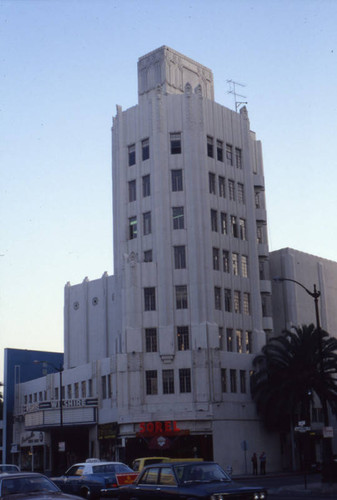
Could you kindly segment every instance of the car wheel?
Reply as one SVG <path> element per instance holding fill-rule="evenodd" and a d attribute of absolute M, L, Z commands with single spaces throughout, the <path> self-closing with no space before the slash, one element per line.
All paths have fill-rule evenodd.
<path fill-rule="evenodd" d="M 90 489 L 91 488 L 85 487 L 81 489 L 80 494 L 83 498 L 87 500 L 91 500 L 92 498 L 92 494 Z"/>

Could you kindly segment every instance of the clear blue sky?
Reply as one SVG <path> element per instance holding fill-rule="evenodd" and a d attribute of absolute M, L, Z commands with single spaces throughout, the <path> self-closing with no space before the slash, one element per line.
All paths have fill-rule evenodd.
<path fill-rule="evenodd" d="M 270 250 L 289 247 L 337 261 L 336 187 L 337 183 L 336 137 L 337 41 L 337 2 L 333 0 L 140 0 L 0 0 L 0 278 L 0 368 L 5 347 L 63 351 L 63 295 L 65 282 L 80 283 L 87 275 L 91 280 L 101 277 L 105 270 L 113 274 L 112 233 L 111 152 L 110 130 L 117 103 L 125 109 L 137 103 L 137 59 L 165 44 L 213 69 L 216 101 L 233 109 L 233 98 L 228 92 L 227 78 L 246 84 L 242 91 L 247 97 L 251 126 L 263 144 Z"/>

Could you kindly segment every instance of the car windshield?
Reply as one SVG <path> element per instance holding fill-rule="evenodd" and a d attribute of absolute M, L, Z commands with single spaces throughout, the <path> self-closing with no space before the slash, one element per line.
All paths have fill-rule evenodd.
<path fill-rule="evenodd" d="M 174 466 L 175 471 L 178 478 L 180 482 L 185 484 L 189 483 L 198 482 L 230 482 L 231 478 L 224 472 L 218 464 L 212 463 L 206 464 L 196 463 L 198 464 L 178 465 Z"/>
<path fill-rule="evenodd" d="M 1 484 L 1 489 L 0 496 L 15 494 L 19 493 L 23 493 L 39 491 L 45 491 L 54 492 L 59 491 L 59 488 L 53 483 L 45 477 L 33 476 L 32 477 L 26 476 L 18 477 L 14 478 L 10 477 L 2 479 Z"/>
<path fill-rule="evenodd" d="M 96 465 L 92 467 L 93 473 L 121 473 L 125 472 L 126 473 L 131 471 L 131 469 L 127 466 L 123 464 L 103 464 L 101 465 Z"/>
<path fill-rule="evenodd" d="M 15 465 L 7 465 L 4 464 L 0 465 L 0 472 L 18 472 L 19 470 L 19 468 Z"/>

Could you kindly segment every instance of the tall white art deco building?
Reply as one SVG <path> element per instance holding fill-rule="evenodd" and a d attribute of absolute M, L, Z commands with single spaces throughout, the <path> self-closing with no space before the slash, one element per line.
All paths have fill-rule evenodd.
<path fill-rule="evenodd" d="M 114 275 L 65 287 L 65 333 L 63 385 L 63 438 L 66 446 L 79 460 L 89 455 L 121 458 L 129 463 L 138 456 L 197 456 L 218 461 L 223 466 L 231 464 L 236 472 L 245 472 L 249 452 L 266 450 L 270 468 L 280 469 L 278 437 L 265 434 L 256 414 L 249 387 L 249 374 L 254 356 L 259 352 L 272 328 L 264 183 L 261 146 L 251 130 L 246 107 L 237 113 L 215 102 L 212 70 L 164 46 L 138 59 L 138 105 L 124 111 L 118 106 L 112 129 Z M 51 461 L 57 460 L 57 434 L 50 422 L 57 425 L 57 414 L 52 420 L 53 402 L 49 405 L 24 405 L 24 431 L 37 430 L 46 432 L 52 451 Z M 58 373 L 21 386 L 21 404 L 36 400 L 35 395 L 44 394 L 47 399 L 58 399 Z M 97 404 L 97 412 L 86 408 L 88 396 L 91 404 Z"/>
<path fill-rule="evenodd" d="M 191 452 L 226 463 L 235 460 L 239 469 L 246 444 L 257 449 L 268 446 L 263 440 L 250 396 L 249 379 L 252 358 L 266 342 L 266 334 L 271 331 L 270 284 L 267 270 L 268 253 L 263 169 L 261 147 L 250 127 L 246 107 L 237 113 L 216 103 L 214 99 L 213 76 L 210 69 L 164 46 L 138 59 L 138 105 L 124 111 L 118 106 L 112 130 L 113 176 L 114 258 L 116 276 L 121 277 L 121 352 L 125 353 L 124 396 L 118 406 L 120 434 L 140 436 L 144 429 L 150 439 L 157 422 L 175 421 L 182 434 L 174 447 L 191 457 Z M 170 447 L 163 438 L 162 447 Z"/>

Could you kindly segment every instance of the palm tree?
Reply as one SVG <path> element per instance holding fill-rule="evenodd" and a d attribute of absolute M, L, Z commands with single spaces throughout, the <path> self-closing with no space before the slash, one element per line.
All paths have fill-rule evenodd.
<path fill-rule="evenodd" d="M 261 353 L 254 358 L 253 363 L 254 370 L 251 379 L 251 392 L 259 414 L 267 428 L 273 430 L 288 431 L 296 415 L 303 420 L 310 421 L 310 403 L 316 395 L 323 405 L 326 400 L 333 411 L 337 415 L 337 339 L 329 336 L 327 332 L 315 328 L 313 324 L 296 328 L 291 331 L 286 330 L 283 335 L 272 338 L 263 348 Z"/>

